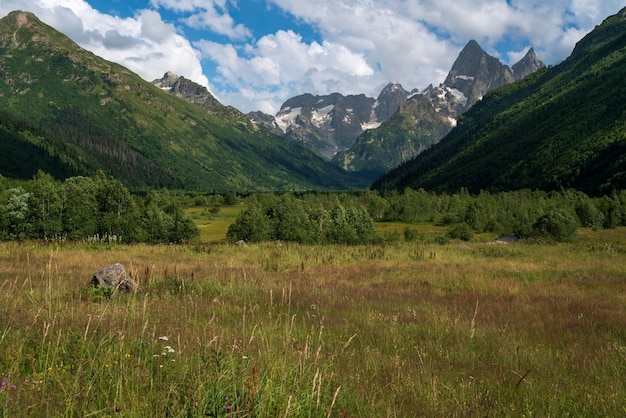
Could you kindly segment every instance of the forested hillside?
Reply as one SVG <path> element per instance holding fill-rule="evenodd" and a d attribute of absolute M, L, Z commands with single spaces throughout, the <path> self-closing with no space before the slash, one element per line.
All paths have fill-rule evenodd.
<path fill-rule="evenodd" d="M 100 168 L 134 190 L 156 187 L 180 188 L 211 191 L 234 191 L 340 189 L 366 186 L 363 182 L 303 148 L 289 143 L 248 121 L 245 116 L 237 112 L 214 112 L 210 114 L 198 106 L 164 92 L 123 67 L 104 60 L 83 49 L 30 13 L 12 12 L 0 21 L 0 107 L 4 112 L 0 122 L 0 175 L 28 178 L 40 168 L 60 179 L 75 174 L 90 175 Z"/>
<path fill-rule="evenodd" d="M 540 71 L 517 83 L 500 88 L 488 94 L 459 120 L 458 126 L 436 146 L 384 176 L 372 185 L 376 189 L 401 189 L 409 187 L 439 191 L 454 192 L 463 186 L 475 194 L 481 190 L 498 191 L 526 188 L 549 190 L 573 188 L 592 194 L 603 194 L 626 187 L 626 38 L 626 8 L 611 17 L 580 41 L 571 56 L 560 65 Z"/>

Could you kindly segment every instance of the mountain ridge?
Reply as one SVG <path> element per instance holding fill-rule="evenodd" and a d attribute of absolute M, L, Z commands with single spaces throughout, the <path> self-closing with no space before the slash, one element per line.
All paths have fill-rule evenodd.
<path fill-rule="evenodd" d="M 9 126 L 0 120 L 2 147 L 35 147 L 50 156 L 63 156 L 56 160 L 53 175 L 59 177 L 68 172 L 89 175 L 99 169 L 121 180 L 127 187 L 137 190 L 156 187 L 181 188 L 211 191 L 237 191 L 343 189 L 363 187 L 364 180 L 356 178 L 301 147 L 284 141 L 267 130 L 252 123 L 242 113 L 206 98 L 207 109 L 163 91 L 122 66 L 105 60 L 81 48 L 67 37 L 41 21 L 33 13 L 14 11 L 0 21 L 0 107 L 15 120 L 21 117 L 21 122 Z M 5 166 L 11 162 L 0 157 L 0 173 L 6 173 Z M 184 90 L 180 85 L 179 93 L 193 93 L 201 100 L 204 93 Z M 27 127 L 26 131 L 20 132 L 18 125 Z"/>
<path fill-rule="evenodd" d="M 436 87 L 430 86 L 421 91 L 417 89 L 407 91 L 398 82 L 390 82 L 381 91 L 375 100 L 364 95 L 343 96 L 339 93 L 317 96 L 307 93 L 292 97 L 285 102 L 275 116 L 254 112 L 246 114 L 250 120 L 289 140 L 302 144 L 349 171 L 380 175 L 423 151 L 447 134 L 455 126 L 457 117 L 482 98 L 487 91 L 522 78 L 545 66 L 537 57 L 532 47 L 515 66 L 515 71 L 487 54 L 475 40 L 470 40 L 461 51 L 444 82 Z M 428 111 L 418 103 L 408 103 L 412 100 L 420 102 L 424 100 L 421 96 L 427 97 L 433 109 Z M 398 111 L 405 116 L 392 118 Z M 385 141 L 380 135 L 388 137 Z M 402 142 L 404 136 L 408 141 Z"/>

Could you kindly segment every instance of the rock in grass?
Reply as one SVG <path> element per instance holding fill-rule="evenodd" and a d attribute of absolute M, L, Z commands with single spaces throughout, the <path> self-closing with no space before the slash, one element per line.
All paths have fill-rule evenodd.
<path fill-rule="evenodd" d="M 133 279 L 128 274 L 122 264 L 116 263 L 103 268 L 97 271 L 91 279 L 90 284 L 97 288 L 113 289 L 113 293 L 129 293 L 136 290 L 137 286 Z"/>

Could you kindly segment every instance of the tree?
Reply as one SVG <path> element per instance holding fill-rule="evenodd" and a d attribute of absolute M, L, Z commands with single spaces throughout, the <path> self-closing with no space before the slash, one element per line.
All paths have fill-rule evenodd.
<path fill-rule="evenodd" d="M 578 217 L 580 224 L 584 226 L 590 227 L 594 227 L 601 226 L 604 221 L 604 217 L 602 213 L 594 204 L 589 197 L 585 199 L 580 201 L 575 207 L 575 211 Z"/>
<path fill-rule="evenodd" d="M 46 239 L 61 235 L 63 230 L 62 219 L 62 212 L 63 208 L 59 185 L 50 175 L 45 173 L 40 170 L 32 181 L 30 185 L 31 190 L 29 206 L 31 211 L 30 216 L 32 224 L 32 231 L 33 237 Z"/>
<path fill-rule="evenodd" d="M 98 204 L 98 232 L 101 237 L 110 236 L 108 237 L 116 236 L 120 239 L 128 239 L 134 234 L 137 224 L 136 207 L 133 199 L 129 192 L 120 181 L 111 177 L 107 177 L 101 170 L 96 175 L 94 180 L 96 187 L 96 200 Z"/>
<path fill-rule="evenodd" d="M 73 240 L 84 239 L 95 235 L 98 231 L 98 203 L 96 199 L 96 186 L 94 180 L 88 177 L 79 176 L 66 179 L 62 185 L 63 209 L 62 221 L 63 229 L 63 233 L 68 239 Z"/>
<path fill-rule="evenodd" d="M 313 241 L 314 233 L 314 225 L 302 202 L 291 195 L 285 193 L 266 210 L 267 217 L 269 221 L 271 229 L 271 237 L 276 240 L 280 240 L 305 243 Z"/>
<path fill-rule="evenodd" d="M 5 227 L 6 234 L 9 239 L 25 239 L 31 228 L 30 226 L 28 217 L 29 213 L 29 207 L 30 193 L 26 192 L 22 187 L 7 189 L 4 216 L 6 224 Z"/>
<path fill-rule="evenodd" d="M 160 191 L 154 190 L 150 191 L 143 201 L 140 211 L 140 220 L 141 230 L 137 236 L 141 241 L 181 243 L 186 242 L 199 235 L 199 231 L 195 223 L 184 214 L 184 210 L 180 198 L 171 195 L 168 190 L 164 189 Z"/>
<path fill-rule="evenodd" d="M 249 242 L 260 242 L 269 240 L 271 235 L 270 223 L 260 204 L 253 202 L 249 207 L 240 214 L 235 222 L 228 228 L 227 239 L 232 242 L 243 240 Z"/>

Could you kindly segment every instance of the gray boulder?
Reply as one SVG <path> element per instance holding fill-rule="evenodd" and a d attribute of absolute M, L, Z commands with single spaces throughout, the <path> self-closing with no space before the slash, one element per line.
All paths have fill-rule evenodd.
<path fill-rule="evenodd" d="M 97 271 L 92 278 L 90 282 L 94 287 L 98 288 L 98 287 L 114 289 L 114 293 L 130 293 L 137 289 L 137 285 L 135 282 L 128 274 L 122 264 L 116 263 L 103 268 Z"/>

